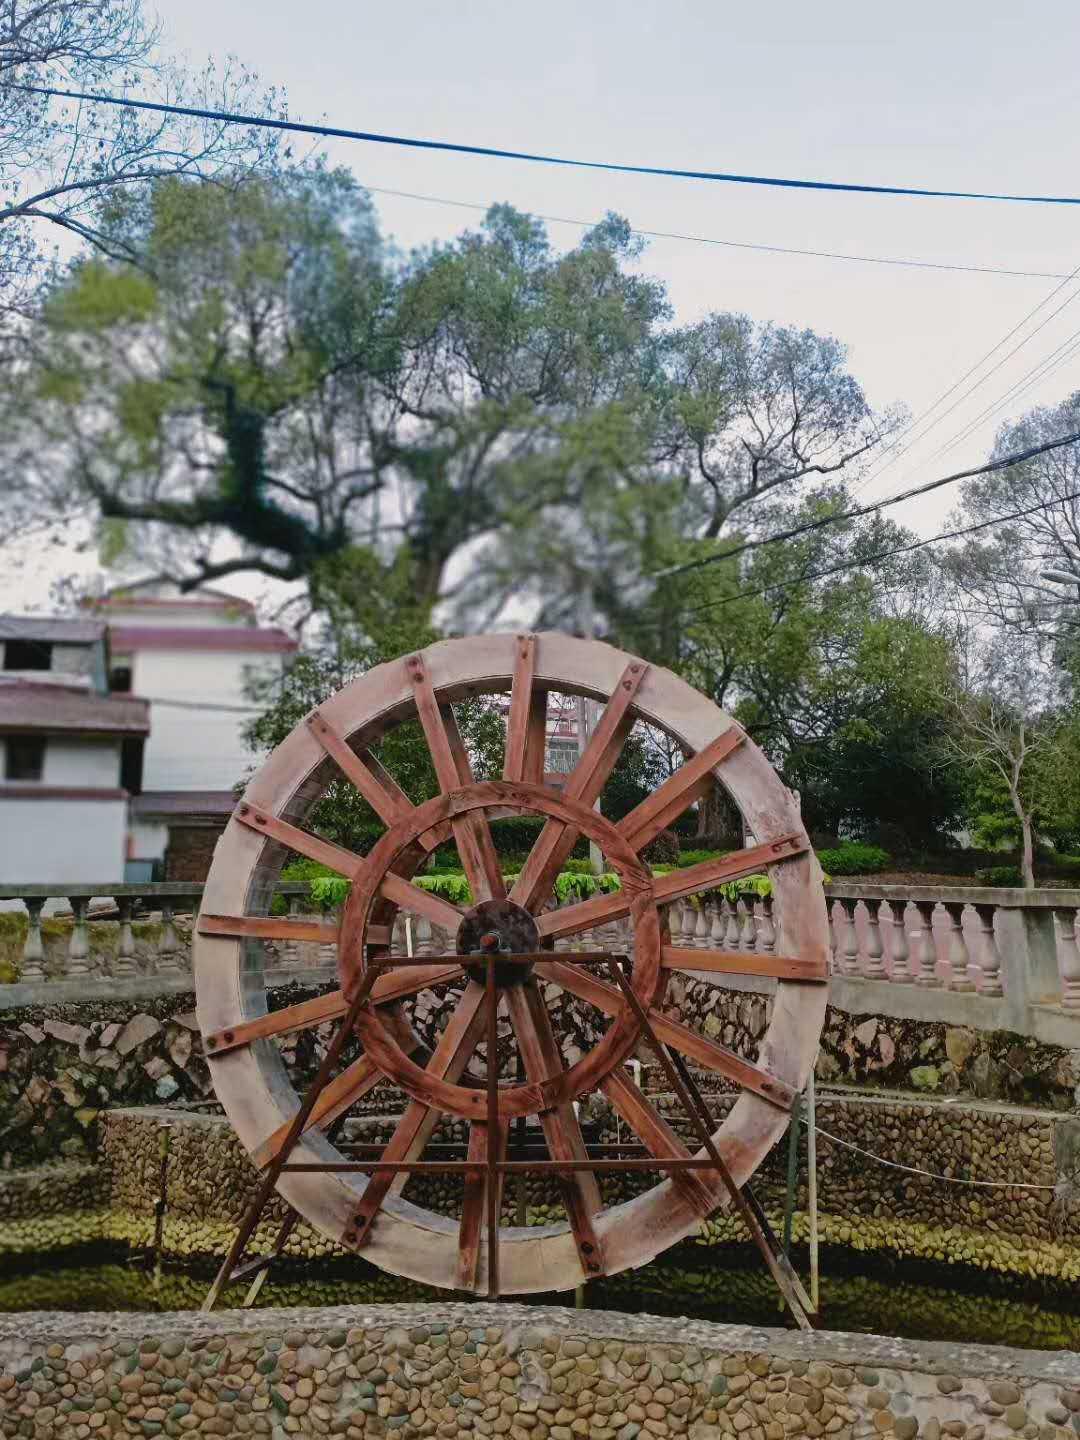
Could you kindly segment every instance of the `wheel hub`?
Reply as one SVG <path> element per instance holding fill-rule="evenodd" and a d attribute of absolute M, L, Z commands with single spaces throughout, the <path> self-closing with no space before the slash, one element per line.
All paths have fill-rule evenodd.
<path fill-rule="evenodd" d="M 456 943 L 457 953 L 463 956 L 497 954 L 510 956 L 536 953 L 541 948 L 538 928 L 532 915 L 523 907 L 507 899 L 481 901 L 467 911 L 459 927 Z M 495 985 L 502 988 L 523 983 L 532 972 L 533 964 L 495 961 Z M 486 982 L 487 963 L 465 966 L 470 977 L 482 984 Z"/>

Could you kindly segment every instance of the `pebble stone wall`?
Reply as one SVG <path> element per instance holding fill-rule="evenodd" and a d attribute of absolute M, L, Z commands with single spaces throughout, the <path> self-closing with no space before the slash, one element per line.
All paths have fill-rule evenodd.
<path fill-rule="evenodd" d="M 638 1440 L 679 1434 L 697 1440 L 891 1436 L 929 1440 L 1074 1440 L 1080 1408 L 1080 1357 L 824 1333 L 810 1336 L 693 1321 L 485 1303 L 144 1316 L 40 1314 L 0 1323 L 0 1430 L 5 1435 L 77 1440 L 95 1436 L 216 1435 L 399 1437 L 509 1436 L 513 1440 Z"/>
<path fill-rule="evenodd" d="M 847 1095 L 821 1101 L 817 1114 L 821 1129 L 900 1165 L 928 1168 L 960 1180 L 989 1179 L 1013 1183 L 989 1188 L 943 1182 L 871 1162 L 819 1135 L 819 1199 L 822 1242 L 851 1250 L 875 1251 L 956 1264 L 1007 1275 L 1038 1276 L 1070 1281 L 1080 1278 L 1080 1121 L 1073 1117 L 985 1103 L 979 1105 Z M 139 1109 L 113 1111 L 103 1118 L 103 1151 L 113 1179 L 104 1236 L 138 1246 L 150 1242 L 161 1185 L 161 1130 L 169 1125 L 164 1246 L 167 1253 L 186 1256 L 222 1254 L 255 1188 L 256 1173 L 222 1117 Z M 785 1193 L 786 1144 L 775 1149 L 754 1185 L 770 1213 L 778 1219 Z M 417 1178 L 409 1181 L 408 1196 L 445 1213 L 458 1213 L 461 1181 Z M 541 1224 L 562 1216 L 556 1194 L 529 1180 L 525 1221 Z M 736 1218 L 720 1211 L 703 1225 L 699 1243 L 716 1244 L 745 1239 Z M 337 1252 L 333 1243 L 300 1224 L 289 1241 L 289 1253 L 310 1257 Z M 357 1139 L 386 1141 L 397 1119 L 385 1113 L 349 1122 Z M 627 1175 L 604 1178 L 607 1203 L 653 1179 Z M 266 1211 L 254 1245 L 269 1244 L 283 1214 L 278 1201 Z M 796 1199 L 795 1236 L 805 1238 L 805 1174 Z M 516 1189 L 506 1186 L 502 1223 L 516 1224 Z M 616 1140 L 609 1118 L 597 1117 L 601 1140 Z M 434 1138 L 457 1139 L 449 1125 Z M 717 1095 L 714 1111 L 730 1101 Z M 20 1249 L 13 1231 L 7 1246 Z"/>

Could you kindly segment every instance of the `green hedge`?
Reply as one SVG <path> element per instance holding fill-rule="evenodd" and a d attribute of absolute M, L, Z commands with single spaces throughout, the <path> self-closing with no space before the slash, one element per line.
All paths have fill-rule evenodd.
<path fill-rule="evenodd" d="M 816 850 L 817 857 L 821 866 L 831 877 L 857 875 L 882 872 L 892 865 L 892 856 L 882 848 L 856 842 L 844 842 L 838 846 Z"/>

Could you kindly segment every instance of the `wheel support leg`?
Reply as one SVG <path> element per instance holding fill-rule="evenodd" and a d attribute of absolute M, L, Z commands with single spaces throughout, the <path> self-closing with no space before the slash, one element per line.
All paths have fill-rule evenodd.
<path fill-rule="evenodd" d="M 664 1070 L 703 1146 L 720 1176 L 734 1206 L 742 1218 L 800 1329 L 810 1330 L 812 1308 L 798 1279 L 776 1241 L 760 1206 L 747 1187 L 739 1189 L 713 1141 L 707 1109 L 681 1057 L 664 1047 L 653 1031 L 649 1017 L 617 961 L 612 960 L 609 965 L 612 975 L 638 1020 L 646 1039 Z"/>
<path fill-rule="evenodd" d="M 266 1206 L 274 1191 L 282 1169 L 301 1135 L 318 1098 L 331 1077 L 357 1018 L 381 969 L 379 965 L 371 964 L 367 968 L 347 1013 L 333 1039 L 301 1106 L 294 1116 L 282 1146 L 269 1163 L 264 1177 L 229 1250 L 201 1307 L 202 1312 L 207 1313 L 213 1309 L 222 1289 L 231 1277 L 240 1260 Z"/>

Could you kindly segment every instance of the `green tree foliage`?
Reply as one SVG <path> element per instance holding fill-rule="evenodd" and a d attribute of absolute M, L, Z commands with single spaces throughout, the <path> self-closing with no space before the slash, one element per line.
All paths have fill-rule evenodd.
<path fill-rule="evenodd" d="M 311 709 L 366 671 L 433 643 L 439 636 L 430 623 L 429 609 L 419 597 L 405 556 L 387 569 L 370 550 L 354 549 L 326 563 L 318 579 L 326 605 L 325 624 L 280 678 L 255 682 L 250 688 L 251 699 L 265 707 L 248 729 L 247 739 L 255 750 L 271 749 L 285 739 Z M 366 851 L 385 827 L 350 783 L 334 781 L 308 821 L 322 835 L 353 850 Z M 374 748 L 375 754 L 415 804 L 440 792 L 420 722 L 411 721 L 389 731 Z M 454 706 L 476 779 L 492 778 L 501 772 L 505 730 L 501 716 L 488 704 L 477 699 Z"/>

